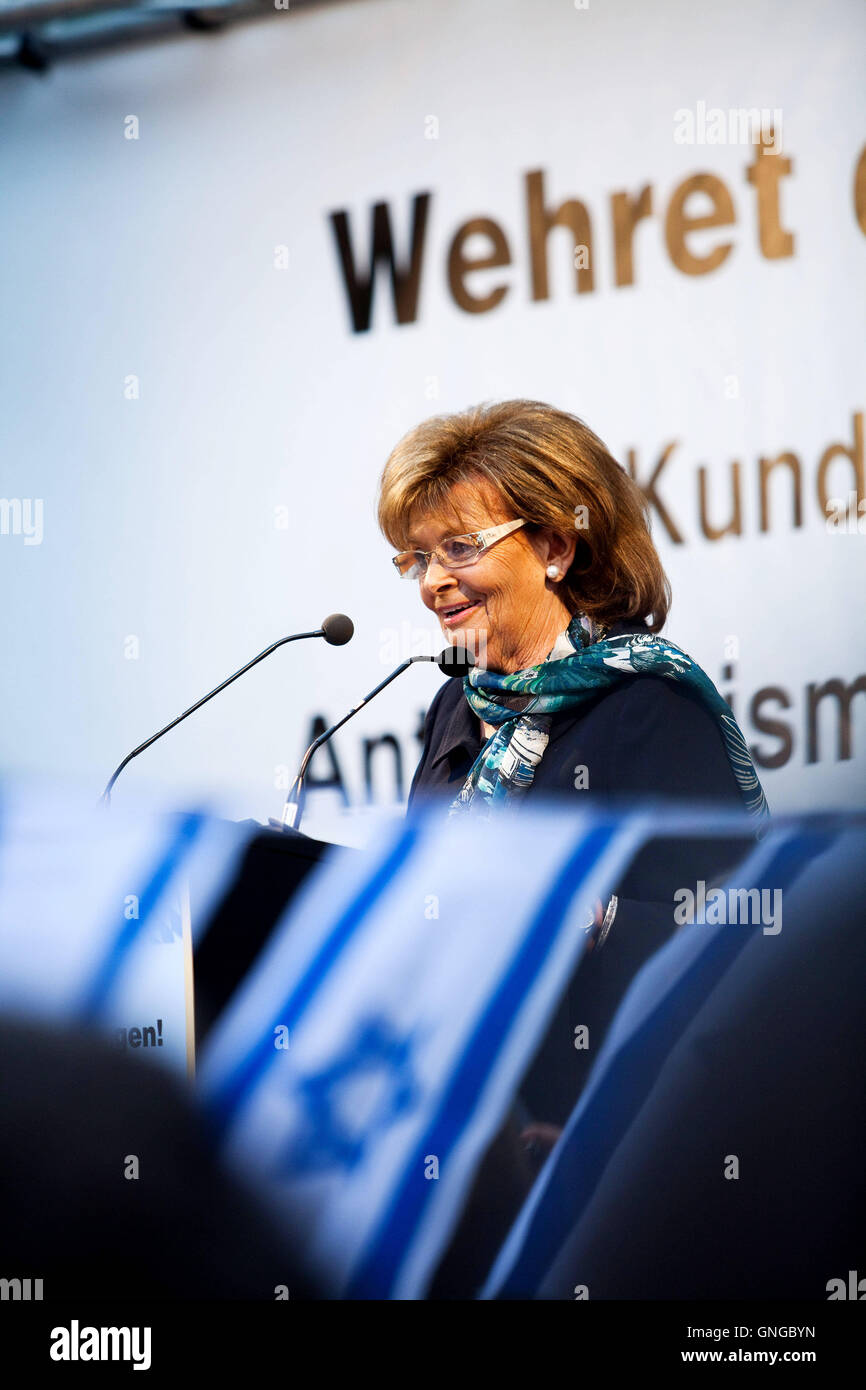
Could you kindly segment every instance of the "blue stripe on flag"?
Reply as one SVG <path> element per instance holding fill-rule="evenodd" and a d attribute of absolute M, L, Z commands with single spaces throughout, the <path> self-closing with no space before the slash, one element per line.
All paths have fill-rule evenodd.
<path fill-rule="evenodd" d="M 460 1137 L 515 1021 L 515 1016 L 533 986 L 567 910 L 589 870 L 605 850 L 619 827 L 616 821 L 593 827 L 568 857 L 529 926 L 521 946 L 479 1022 L 448 1087 L 435 1118 L 407 1164 L 402 1183 L 343 1296 L 347 1298 L 388 1298 L 408 1249 L 407 1234 L 418 1222 L 423 1206 L 433 1190 L 433 1184 L 419 1180 L 425 1157 L 434 1152 L 442 1165 Z"/>
<path fill-rule="evenodd" d="M 124 962 L 169 882 L 178 870 L 205 823 L 205 817 L 200 813 L 183 813 L 180 818 L 180 826 L 172 828 L 170 839 L 153 868 L 147 885 L 139 897 L 139 919 L 123 920 L 119 931 L 112 930 L 112 936 L 102 963 L 96 970 L 85 990 L 80 1006 L 82 1017 L 92 1020 L 98 1015 L 118 977 Z"/>
<path fill-rule="evenodd" d="M 510 1268 L 500 1278 L 491 1278 L 492 1289 L 483 1289 L 481 1297 L 526 1299 L 533 1296 L 586 1207 L 612 1156 L 656 1081 L 667 1056 L 733 962 L 761 927 L 753 923 L 733 931 L 725 927 L 712 936 L 694 962 L 660 999 L 640 1027 L 614 1053 L 600 1085 L 577 1104 L 536 1209 Z M 817 833 L 790 837 L 787 831 L 785 841 L 775 850 L 759 881 L 785 890 L 807 866 L 811 857 L 829 848 L 835 838 Z M 606 1064 L 603 1052 L 595 1066 L 604 1070 Z M 661 951 L 671 950 L 677 941 L 675 936 Z M 739 885 L 739 874 L 727 881 Z M 769 849 L 765 841 L 759 853 Z"/>
<path fill-rule="evenodd" d="M 368 913 L 391 883 L 395 873 L 418 845 L 420 837 L 420 822 L 425 818 L 416 814 L 412 821 L 406 821 L 397 839 L 383 860 L 367 879 L 331 929 L 301 978 L 295 983 L 286 999 L 273 1014 L 271 1025 L 261 1031 L 257 1029 L 253 1045 L 245 1057 L 240 1058 L 226 1078 L 215 1086 L 210 1098 L 213 1109 L 213 1133 L 219 1137 L 224 1133 L 246 1094 L 250 1092 L 274 1056 L 273 1035 L 278 1025 L 295 1026 L 324 979 Z"/>

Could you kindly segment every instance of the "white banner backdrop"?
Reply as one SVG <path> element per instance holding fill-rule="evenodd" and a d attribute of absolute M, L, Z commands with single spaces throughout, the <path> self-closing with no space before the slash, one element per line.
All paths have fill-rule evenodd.
<path fill-rule="evenodd" d="M 375 0 L 277 15 L 263 23 L 63 61 L 43 77 L 5 72 L 0 83 L 0 230 L 4 260 L 0 506 L 4 633 L 3 766 L 82 776 L 97 792 L 123 754 L 283 633 L 315 627 L 329 611 L 347 610 L 358 630 L 347 648 L 307 642 L 283 648 L 129 767 L 116 789 L 119 802 L 150 782 L 178 793 L 219 791 L 234 816 L 276 816 L 316 716 L 333 723 L 409 652 L 442 646 L 433 618 L 395 576 L 373 515 L 376 479 L 395 440 L 424 417 L 485 400 L 527 395 L 578 413 L 646 486 L 656 472 L 652 527 L 675 594 L 666 633 L 697 659 L 734 706 L 774 811 L 863 804 L 866 751 L 866 484 L 864 480 L 866 225 L 866 12 L 859 0 L 735 0 L 721 9 L 678 0 L 570 5 L 561 0 Z M 441 677 L 415 665 L 335 738 L 334 752 L 349 804 L 400 802 L 419 754 L 418 725 Z M 358 828 L 338 823 L 339 792 L 312 792 L 305 829 L 351 840 Z M 383 251 L 364 311 L 375 227 L 396 262 L 398 295 Z M 762 509 L 762 461 L 783 457 L 768 476 Z M 750 111 L 768 146 L 750 144 Z M 334 771 L 321 751 L 313 777 Z"/>

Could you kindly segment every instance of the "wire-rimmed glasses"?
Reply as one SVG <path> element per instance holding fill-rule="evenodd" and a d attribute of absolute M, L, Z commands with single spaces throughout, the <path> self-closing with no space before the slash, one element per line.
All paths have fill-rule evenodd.
<path fill-rule="evenodd" d="M 435 556 L 442 567 L 448 569 L 460 568 L 475 563 L 490 546 L 527 523 L 524 519 L 516 519 L 481 531 L 445 538 L 429 552 L 418 549 L 400 552 L 391 559 L 401 577 L 412 579 L 423 577 L 427 570 L 431 556 Z"/>

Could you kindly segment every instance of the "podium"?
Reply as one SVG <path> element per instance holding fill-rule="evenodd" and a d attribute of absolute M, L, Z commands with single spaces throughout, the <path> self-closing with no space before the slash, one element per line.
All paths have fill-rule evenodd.
<path fill-rule="evenodd" d="M 195 1005 L 195 1037 L 197 1050 L 258 956 L 308 874 L 334 846 L 294 830 L 278 831 L 261 828 L 248 845 L 235 878 L 213 911 L 193 953 Z"/>

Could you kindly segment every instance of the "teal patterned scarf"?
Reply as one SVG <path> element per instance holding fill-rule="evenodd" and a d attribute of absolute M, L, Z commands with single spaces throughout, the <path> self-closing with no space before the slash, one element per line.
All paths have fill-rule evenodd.
<path fill-rule="evenodd" d="M 489 816 L 491 808 L 517 802 L 531 785 L 538 764 L 546 749 L 553 714 L 563 710 L 575 711 L 584 701 L 632 676 L 646 673 L 680 682 L 695 692 L 717 721 L 731 766 L 748 810 L 762 822 L 769 817 L 769 808 L 744 738 L 732 712 L 702 668 L 670 640 L 649 633 L 629 634 L 606 639 L 585 615 L 576 615 L 543 663 L 506 675 L 475 666 L 463 681 L 464 693 L 473 712 L 484 722 L 498 727 L 482 748 L 448 814 L 452 815 L 468 808 Z"/>

